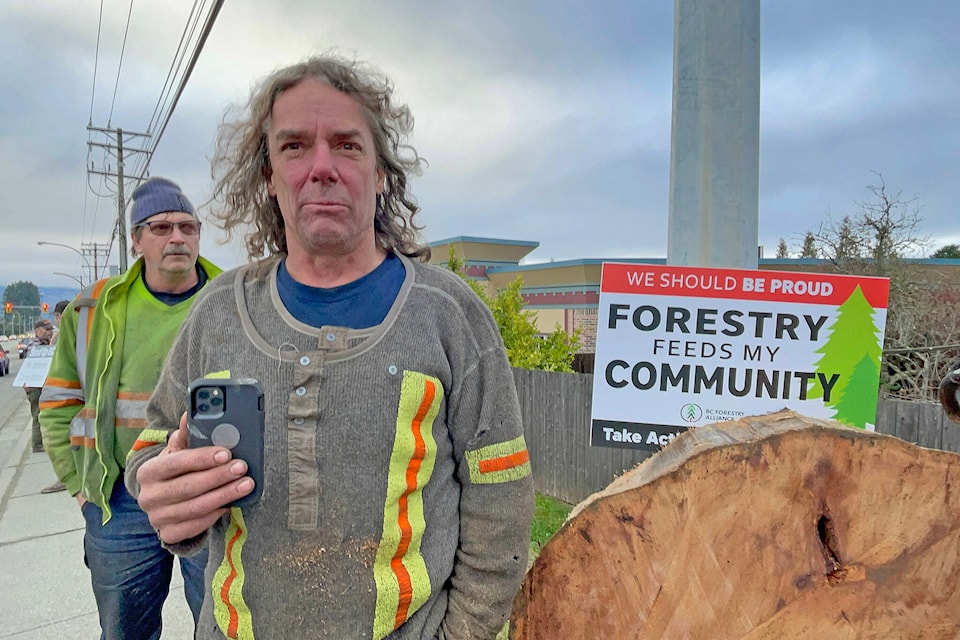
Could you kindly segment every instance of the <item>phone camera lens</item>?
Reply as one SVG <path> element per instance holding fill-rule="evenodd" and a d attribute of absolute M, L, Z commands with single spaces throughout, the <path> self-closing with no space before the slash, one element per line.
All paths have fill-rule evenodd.
<path fill-rule="evenodd" d="M 216 407 L 222 405 L 223 401 L 223 399 L 219 397 L 215 397 L 210 400 L 210 404 Z"/>
<path fill-rule="evenodd" d="M 198 405 L 198 411 L 202 413 L 207 413 L 210 409 L 210 405 L 209 405 L 205 403 L 202 403 Z"/>
<path fill-rule="evenodd" d="M 210 392 L 207 390 L 202 390 L 198 391 L 197 395 L 200 400 L 206 400 L 210 398 Z"/>

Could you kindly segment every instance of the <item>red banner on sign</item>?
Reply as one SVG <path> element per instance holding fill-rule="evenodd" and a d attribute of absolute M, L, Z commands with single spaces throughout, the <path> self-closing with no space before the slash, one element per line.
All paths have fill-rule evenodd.
<path fill-rule="evenodd" d="M 601 280 L 601 293 L 648 294 L 652 295 L 754 300 L 814 304 L 841 305 L 858 286 L 872 308 L 886 308 L 888 303 L 888 279 L 882 278 L 798 272 L 629 264 L 604 262 Z"/>

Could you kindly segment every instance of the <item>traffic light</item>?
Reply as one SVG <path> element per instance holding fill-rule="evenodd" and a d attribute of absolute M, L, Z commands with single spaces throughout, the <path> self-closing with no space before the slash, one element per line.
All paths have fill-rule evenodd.
<path fill-rule="evenodd" d="M 12 313 L 13 307 L 13 303 L 9 301 L 6 301 L 5 304 L 4 308 L 6 313 Z"/>
<path fill-rule="evenodd" d="M 49 307 L 48 303 L 45 302 L 41 304 L 41 308 L 43 313 L 47 313 Z"/>

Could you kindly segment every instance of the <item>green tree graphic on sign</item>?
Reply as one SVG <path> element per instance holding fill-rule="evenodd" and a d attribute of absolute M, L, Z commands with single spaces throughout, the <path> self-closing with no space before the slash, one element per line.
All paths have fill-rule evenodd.
<path fill-rule="evenodd" d="M 836 319 L 829 328 L 830 334 L 823 346 L 815 352 L 823 355 L 816 364 L 817 372 L 829 377 L 835 373 L 841 375 L 824 404 L 835 411 L 833 419 L 855 427 L 864 428 L 875 421 L 879 373 L 882 350 L 879 340 L 879 331 L 874 322 L 874 312 L 858 285 L 846 301 L 839 307 Z M 818 384 L 812 384 L 807 398 L 823 398 L 823 388 Z"/>
<path fill-rule="evenodd" d="M 846 390 L 854 389 L 857 391 L 842 393 L 834 407 L 836 411 L 836 419 L 850 425 L 861 427 L 875 422 L 877 404 L 876 400 L 879 370 L 870 355 L 864 355 L 860 362 L 856 365 L 847 385 Z M 872 389 L 872 397 L 867 395 Z M 861 389 L 865 390 L 862 394 Z"/>

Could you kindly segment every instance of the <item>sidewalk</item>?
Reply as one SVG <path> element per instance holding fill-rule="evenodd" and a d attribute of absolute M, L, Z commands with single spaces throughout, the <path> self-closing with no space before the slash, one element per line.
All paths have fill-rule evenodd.
<path fill-rule="evenodd" d="M 89 574 L 83 562 L 83 543 L 84 521 L 75 500 L 65 493 L 41 494 L 40 489 L 56 480 L 46 454 L 33 454 L 30 449 L 30 421 L 29 406 L 25 400 L 0 432 L 0 610 L 0 638 L 14 638 L 18 640 L 96 640 L 100 634 L 96 605 L 90 585 Z M 171 591 L 164 609 L 163 640 L 186 640 L 193 636 L 193 621 L 183 596 L 182 579 L 176 566 Z"/>

